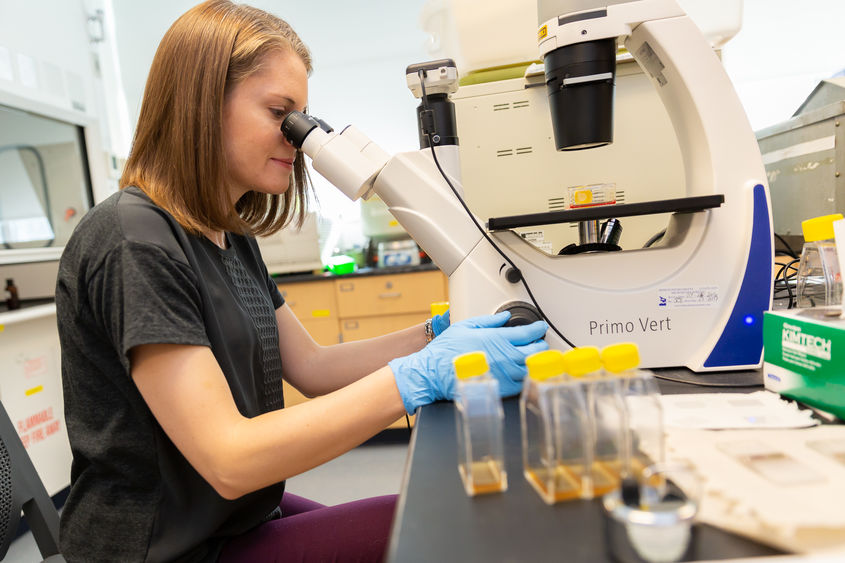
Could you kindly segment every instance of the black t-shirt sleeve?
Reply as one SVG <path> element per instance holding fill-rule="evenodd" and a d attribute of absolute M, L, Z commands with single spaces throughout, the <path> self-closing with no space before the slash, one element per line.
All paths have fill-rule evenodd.
<path fill-rule="evenodd" d="M 115 347 L 126 359 L 129 349 L 142 344 L 166 343 L 210 346 L 202 315 L 202 301 L 198 290 L 195 275 L 187 264 L 171 256 L 159 246 L 145 242 L 124 241 L 109 252 L 90 284 L 88 291 L 93 313 L 107 329 Z"/>
<path fill-rule="evenodd" d="M 268 289 L 273 305 L 274 309 L 277 309 L 283 305 L 285 301 L 275 282 L 269 274 L 267 275 L 268 285 Z"/>

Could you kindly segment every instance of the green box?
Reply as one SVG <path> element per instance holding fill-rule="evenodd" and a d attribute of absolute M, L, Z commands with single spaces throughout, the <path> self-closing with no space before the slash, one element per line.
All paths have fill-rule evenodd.
<path fill-rule="evenodd" d="M 766 388 L 831 413 L 845 420 L 845 316 L 840 316 L 842 308 L 827 308 L 799 309 L 766 312 L 764 316 L 764 380 Z"/>

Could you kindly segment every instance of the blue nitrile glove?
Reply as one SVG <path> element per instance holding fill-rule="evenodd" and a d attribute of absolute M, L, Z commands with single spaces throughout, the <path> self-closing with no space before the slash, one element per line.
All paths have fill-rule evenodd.
<path fill-rule="evenodd" d="M 441 315 L 436 315 L 432 317 L 432 321 L 431 325 L 435 337 L 439 336 L 442 333 L 450 326 L 450 319 L 449 310 Z"/>
<path fill-rule="evenodd" d="M 510 312 L 506 311 L 495 315 L 471 318 L 452 325 L 419 352 L 393 360 L 388 363 L 394 374 L 398 388 L 407 412 L 414 413 L 417 407 L 437 400 L 454 398 L 455 380 L 453 361 L 455 356 L 474 351 L 482 351 L 486 354 L 491 373 L 498 381 L 501 396 L 510 396 L 520 392 L 522 379 L 526 376 L 525 358 L 534 353 L 548 349 L 548 344 L 542 340 L 548 326 L 542 320 L 526 326 L 502 327 L 510 317 Z"/>

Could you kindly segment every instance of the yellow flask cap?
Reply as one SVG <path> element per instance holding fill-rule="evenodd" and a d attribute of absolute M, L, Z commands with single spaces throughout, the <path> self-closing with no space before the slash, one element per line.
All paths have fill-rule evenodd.
<path fill-rule="evenodd" d="M 566 371 L 572 376 L 579 377 L 598 370 L 601 368 L 601 363 L 599 349 L 593 346 L 586 346 L 582 347 L 577 347 L 569 351 L 564 354 Z"/>
<path fill-rule="evenodd" d="M 843 215 L 837 213 L 818 217 L 806 220 L 802 222 L 802 229 L 805 242 L 811 242 L 829 239 L 834 239 L 833 222 L 838 220 L 843 219 Z"/>
<path fill-rule="evenodd" d="M 430 307 L 431 316 L 441 315 L 445 313 L 445 312 L 449 310 L 450 304 L 447 300 L 442 302 L 431 302 Z"/>
<path fill-rule="evenodd" d="M 526 366 L 528 371 L 528 375 L 532 380 L 541 381 L 563 374 L 566 370 L 566 363 L 564 359 L 564 355 L 561 351 L 552 349 L 534 353 L 526 358 Z"/>
<path fill-rule="evenodd" d="M 457 356 L 453 360 L 457 379 L 467 379 L 481 375 L 489 371 L 489 368 L 485 354 L 479 350 L 478 352 L 472 352 Z"/>
<path fill-rule="evenodd" d="M 601 360 L 606 370 L 614 373 L 618 373 L 638 367 L 640 362 L 638 348 L 635 343 L 618 343 L 603 348 L 601 352 Z"/>

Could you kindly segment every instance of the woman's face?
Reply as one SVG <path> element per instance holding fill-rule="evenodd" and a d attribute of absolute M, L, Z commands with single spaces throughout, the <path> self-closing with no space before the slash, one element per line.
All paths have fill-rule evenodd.
<path fill-rule="evenodd" d="M 296 150 L 286 139 L 280 131 L 281 122 L 291 110 L 304 111 L 307 100 L 307 70 L 300 57 L 291 51 L 274 51 L 265 56 L 259 69 L 237 84 L 227 93 L 223 110 L 223 142 L 228 171 L 229 188 L 233 203 L 250 190 L 268 194 L 282 194 L 288 189 Z"/>

